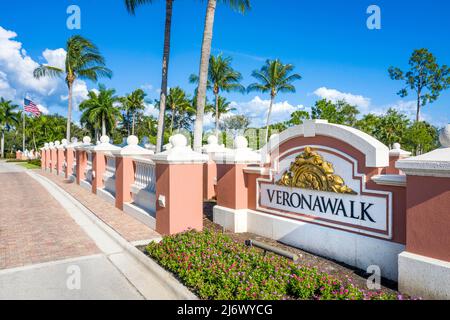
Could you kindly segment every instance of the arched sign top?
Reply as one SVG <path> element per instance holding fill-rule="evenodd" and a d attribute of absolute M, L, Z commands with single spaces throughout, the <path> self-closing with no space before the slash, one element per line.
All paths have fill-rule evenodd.
<path fill-rule="evenodd" d="M 378 140 L 367 134 L 357 129 L 342 125 L 328 123 L 328 120 L 305 120 L 303 124 L 289 128 L 278 135 L 272 136 L 268 144 L 260 150 L 263 161 L 269 162 L 271 154 L 281 145 L 285 142 L 296 137 L 302 136 L 306 138 L 320 136 L 331 137 L 335 139 L 340 140 L 350 145 L 365 155 L 366 167 L 385 167 L 389 166 L 389 148 Z"/>

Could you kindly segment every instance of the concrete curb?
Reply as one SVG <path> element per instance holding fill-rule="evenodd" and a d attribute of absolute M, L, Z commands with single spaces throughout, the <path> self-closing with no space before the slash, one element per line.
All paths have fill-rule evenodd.
<path fill-rule="evenodd" d="M 182 284 L 170 273 L 163 268 L 152 259 L 139 250 L 131 244 L 113 229 L 99 218 L 91 211 L 63 189 L 47 178 L 39 174 L 32 172 L 27 172 L 31 177 L 37 180 L 42 179 L 56 188 L 62 193 L 78 208 L 96 225 L 106 233 L 121 247 L 127 252 L 136 260 L 143 265 L 154 275 L 160 279 L 175 296 L 181 300 L 198 300 L 199 298 L 186 287 Z M 162 238 L 156 238 L 152 241 L 160 241 Z"/>

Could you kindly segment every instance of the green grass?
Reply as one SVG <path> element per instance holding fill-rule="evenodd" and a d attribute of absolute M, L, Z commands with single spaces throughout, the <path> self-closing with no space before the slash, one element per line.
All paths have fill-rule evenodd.
<path fill-rule="evenodd" d="M 35 165 L 30 163 L 17 163 L 17 165 L 19 165 L 27 169 L 40 169 L 40 166 Z"/>

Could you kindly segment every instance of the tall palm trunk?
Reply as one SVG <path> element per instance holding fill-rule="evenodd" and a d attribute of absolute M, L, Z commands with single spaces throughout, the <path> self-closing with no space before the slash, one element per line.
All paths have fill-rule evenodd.
<path fill-rule="evenodd" d="M 208 0 L 205 23 L 202 46 L 199 76 L 199 80 L 197 104 L 197 113 L 194 131 L 194 148 L 196 151 L 200 151 L 202 146 L 203 124 L 204 111 L 206 100 L 207 80 L 211 50 L 215 13 L 217 2 L 217 0 Z"/>
<path fill-rule="evenodd" d="M 219 136 L 219 101 L 219 97 L 218 93 L 219 92 L 215 93 L 215 134 L 218 139 Z"/>
<path fill-rule="evenodd" d="M 419 90 L 418 94 L 417 103 L 416 118 L 416 122 L 419 122 L 420 120 L 420 115 L 421 101 L 420 96 L 421 92 Z"/>
<path fill-rule="evenodd" d="M 0 147 L 1 149 L 1 158 L 4 158 L 4 130 L 2 130 L 1 135 L 1 143 L 0 141 L 1 147 Z"/>
<path fill-rule="evenodd" d="M 102 118 L 102 136 L 105 136 L 106 134 L 106 125 L 105 116 L 103 113 Z"/>
<path fill-rule="evenodd" d="M 135 113 L 133 113 L 132 116 L 132 135 L 136 134 L 135 133 Z"/>
<path fill-rule="evenodd" d="M 173 133 L 174 122 L 175 114 L 175 108 L 172 108 L 172 113 L 171 122 L 171 126 L 170 130 L 172 136 Z"/>
<path fill-rule="evenodd" d="M 275 96 L 274 97 L 272 94 L 269 108 L 268 117 L 267 115 L 266 129 L 265 142 L 267 145 L 269 138 L 269 131 L 270 119 L 272 111 L 273 104 L 274 102 Z"/>
<path fill-rule="evenodd" d="M 162 76 L 162 80 L 160 100 L 160 110 L 158 122 L 157 141 L 156 151 L 161 153 L 164 142 L 164 123 L 166 102 L 168 81 L 168 73 L 169 65 L 170 49 L 171 29 L 171 25 L 173 6 L 173 0 L 166 0 L 166 14 L 165 27 L 164 46 L 163 55 Z"/>
<path fill-rule="evenodd" d="M 66 137 L 67 141 L 70 141 L 71 137 L 71 120 L 72 114 L 73 86 L 73 82 L 69 81 L 68 84 L 68 91 L 69 89 L 68 98 L 68 105 L 67 122 Z"/>

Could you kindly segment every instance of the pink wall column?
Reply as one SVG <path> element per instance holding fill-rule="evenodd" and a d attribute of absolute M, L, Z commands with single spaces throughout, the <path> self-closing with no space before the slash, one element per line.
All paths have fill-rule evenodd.
<path fill-rule="evenodd" d="M 199 230 L 203 230 L 203 166 L 208 160 L 208 156 L 200 153 L 194 152 L 191 148 L 187 146 L 187 140 L 182 134 L 177 134 L 171 138 L 172 148 L 165 152 L 153 156 L 153 160 L 156 164 L 156 231 L 164 235 L 174 234 L 186 231 L 192 229 Z"/>
<path fill-rule="evenodd" d="M 203 185 L 202 181 L 203 169 L 203 163 L 185 164 L 173 164 L 157 163 L 156 168 L 156 177 L 157 181 L 156 188 L 156 198 L 165 197 L 165 203 L 164 207 L 157 203 L 156 218 L 156 231 L 161 234 L 166 235 L 174 234 L 192 229 L 200 231 L 203 229 Z"/>
<path fill-rule="evenodd" d="M 135 167 L 134 163 L 131 157 L 121 156 L 116 156 L 116 189 L 115 204 L 117 208 L 123 210 L 123 202 L 129 202 L 132 200 L 131 189 L 131 185 L 134 183 Z"/>
<path fill-rule="evenodd" d="M 53 145 L 51 148 L 50 146 L 50 155 L 51 163 L 50 170 L 53 174 L 54 173 L 56 172 L 57 160 L 57 154 L 56 149 Z"/>
<path fill-rule="evenodd" d="M 20 151 L 16 151 L 16 159 L 19 160 L 23 157 L 21 157 L 21 152 Z"/>
<path fill-rule="evenodd" d="M 93 158 L 93 171 L 92 192 L 96 195 L 98 187 L 99 188 L 103 188 L 103 175 L 105 171 L 106 163 L 105 157 L 103 152 L 99 151 L 94 151 L 92 152 Z"/>
<path fill-rule="evenodd" d="M 63 164 L 65 160 L 64 150 L 62 147 L 58 147 L 56 150 L 57 156 L 57 171 L 56 169 L 57 175 L 60 175 L 62 172 L 63 168 Z"/>
<path fill-rule="evenodd" d="M 41 170 L 45 170 L 45 149 L 43 148 L 41 148 Z"/>
<path fill-rule="evenodd" d="M 65 178 L 67 179 L 72 175 L 74 156 L 74 149 L 71 147 L 66 147 L 64 152 L 67 166 L 66 167 L 65 174 Z"/>
<path fill-rule="evenodd" d="M 248 190 L 247 175 L 245 174 L 243 169 L 249 165 L 247 164 L 243 164 L 235 163 L 237 164 L 217 163 L 217 205 L 233 209 L 244 209 L 248 207 Z"/>
<path fill-rule="evenodd" d="M 216 198 L 216 193 L 217 171 L 217 166 L 215 162 L 211 160 L 204 164 L 203 165 L 203 199 L 206 200 L 210 200 Z"/>
<path fill-rule="evenodd" d="M 400 160 L 405 159 L 411 156 L 411 152 L 408 152 L 404 150 L 402 150 L 400 144 L 394 142 L 393 149 L 389 151 L 389 166 L 385 168 L 384 172 L 382 173 L 387 174 L 404 174 L 397 168 L 396 167 L 396 162 Z"/>
<path fill-rule="evenodd" d="M 87 154 L 85 150 L 81 149 L 76 149 L 77 164 L 76 171 L 76 180 L 79 185 L 81 181 L 85 179 L 85 170 L 87 163 Z"/>

